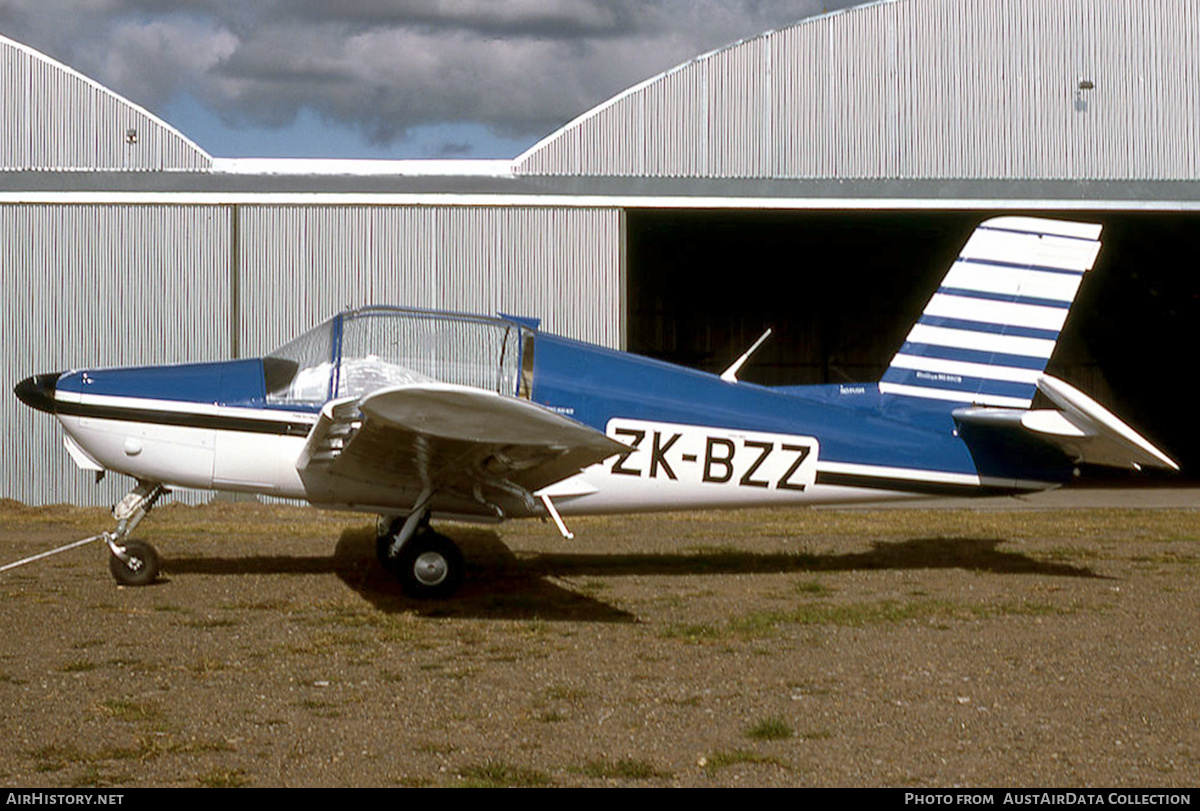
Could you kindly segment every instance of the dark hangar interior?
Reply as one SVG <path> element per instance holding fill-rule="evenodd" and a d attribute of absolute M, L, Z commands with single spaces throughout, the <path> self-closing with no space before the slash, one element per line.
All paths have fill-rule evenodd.
<path fill-rule="evenodd" d="M 642 210 L 627 213 L 627 346 L 630 351 L 713 372 L 721 372 L 770 326 L 774 333 L 742 370 L 743 380 L 769 385 L 877 381 L 976 224 L 1002 211 L 845 211 L 766 212 Z M 1102 246 L 1097 263 L 1084 282 L 1047 371 L 1082 388 L 1177 458 L 1189 479 L 1200 471 L 1200 441 L 1190 422 L 1189 355 L 1200 341 L 1200 277 L 1193 271 L 1200 253 L 1200 216 L 1191 213 L 1074 211 L 1050 216 L 1103 223 Z"/>

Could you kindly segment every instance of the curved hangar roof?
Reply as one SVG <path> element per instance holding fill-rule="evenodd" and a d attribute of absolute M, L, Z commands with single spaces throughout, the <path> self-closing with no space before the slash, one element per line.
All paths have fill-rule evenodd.
<path fill-rule="evenodd" d="M 0 122 L 0 171 L 37 170 L 204 170 L 211 168 L 212 158 L 186 137 L 157 117 L 74 70 L 8 38 L 0 37 L 0 92 L 4 103 Z"/>
<path fill-rule="evenodd" d="M 858 178 L 1200 180 L 1200 1 L 1180 0 L 886 0 L 816 17 L 714 51 L 634 87 L 576 119 L 515 160 L 517 174 L 807 179 Z"/>

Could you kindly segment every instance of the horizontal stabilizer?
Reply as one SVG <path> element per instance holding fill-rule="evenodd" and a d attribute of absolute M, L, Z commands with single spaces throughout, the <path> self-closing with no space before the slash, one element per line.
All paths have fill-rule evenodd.
<path fill-rule="evenodd" d="M 1178 464 L 1128 425 L 1087 395 L 1059 379 L 1043 374 L 1038 378 L 1037 386 L 1060 410 L 1047 409 L 1027 410 L 1000 408 L 962 408 L 954 411 L 953 416 L 960 423 L 982 426 L 1005 427 L 1024 431 L 1061 450 L 1075 462 L 1138 470 L 1144 467 L 1153 467 L 1179 470 Z"/>

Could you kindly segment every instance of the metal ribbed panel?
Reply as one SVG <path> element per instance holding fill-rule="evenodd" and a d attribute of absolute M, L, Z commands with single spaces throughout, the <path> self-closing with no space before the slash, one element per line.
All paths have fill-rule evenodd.
<path fill-rule="evenodd" d="M 619 345 L 622 333 L 620 302 L 619 213 L 613 210 L 585 209 L 450 207 L 339 207 L 241 206 L 240 306 L 242 355 L 253 356 L 270 350 L 340 310 L 350 307 L 382 304 L 489 314 L 500 312 L 541 318 L 548 331 L 611 346 Z"/>
<path fill-rule="evenodd" d="M 767 174 L 765 156 L 767 152 L 764 134 L 770 132 L 771 111 L 770 96 L 770 62 L 765 37 L 746 42 L 743 46 L 716 53 L 707 60 L 708 147 L 707 152 L 708 172 L 714 175 L 732 177 L 753 177 Z"/>
<path fill-rule="evenodd" d="M 610 346 L 620 346 L 623 334 L 619 211 L 588 209 L 385 206 L 0 205 L 0 277 L 12 334 L 0 350 L 11 381 L 0 392 L 0 410 L 10 444 L 0 463 L 0 495 L 31 503 L 113 504 L 129 482 L 113 475 L 98 487 L 62 451 L 62 429 L 51 419 L 20 404 L 11 391 L 14 382 L 31 374 L 77 368 L 216 360 L 231 358 L 236 307 L 239 355 L 254 356 L 274 348 L 341 309 L 370 304 L 397 304 L 422 308 L 541 317 L 546 330 Z M 237 299 L 230 296 L 235 275 L 239 281 Z M 186 501 L 204 500 L 204 494 L 184 495 Z"/>
<path fill-rule="evenodd" d="M 29 83 L 29 57 L 22 51 L 0 39 L 0 62 L 4 67 L 0 72 L 0 152 L 0 167 L 29 165 L 28 108 L 27 98 Z"/>
<path fill-rule="evenodd" d="M 211 157 L 163 121 L 80 74 L 32 50 L 0 37 L 0 87 L 4 94 L 0 111 L 4 137 L 0 145 L 0 170 L 121 170 L 205 170 L 211 167 Z"/>
<path fill-rule="evenodd" d="M 650 126 L 647 132 L 643 167 L 661 167 L 661 174 L 676 176 L 694 176 L 702 174 L 707 170 L 708 141 L 709 133 L 704 125 L 707 119 L 705 111 L 707 103 L 706 86 L 707 66 L 702 64 L 693 69 L 678 70 L 664 76 L 662 80 L 646 87 L 644 95 L 644 115 Z M 679 121 L 680 129 L 668 130 L 656 124 L 665 121 Z"/>
<path fill-rule="evenodd" d="M 544 140 L 516 161 L 517 173 L 794 178 L 875 178 L 1200 180 L 1200 0 L 891 0 L 818 17 L 702 57 L 631 90 Z M 662 104 L 684 87 L 696 97 Z M 572 150 L 563 143 L 586 144 L 585 150 Z"/>
<path fill-rule="evenodd" d="M 227 219 L 214 207 L 166 206 L 30 206 L 0 206 L 0 233 L 22 237 L 0 241 L 0 277 L 9 333 L 0 350 L 8 382 L 0 391 L 0 413 L 8 442 L 0 461 L 0 481 L 4 482 L 3 496 L 33 503 L 114 503 L 127 488 L 128 480 L 112 475 L 99 487 L 70 461 L 62 447 L 62 430 L 54 420 L 21 404 L 12 393 L 13 383 L 31 374 L 77 368 L 218 359 L 228 357 Z"/>

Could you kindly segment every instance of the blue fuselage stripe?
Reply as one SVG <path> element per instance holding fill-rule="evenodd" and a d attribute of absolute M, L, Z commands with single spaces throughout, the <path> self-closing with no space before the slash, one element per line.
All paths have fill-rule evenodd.
<path fill-rule="evenodd" d="M 1008 262 L 1000 260 L 985 259 L 973 257 L 969 258 L 961 257 L 956 262 L 1005 268 L 1063 274 L 1079 277 L 1083 275 L 1085 271 L 1059 267 Z"/>
<path fill-rule="evenodd" d="M 1067 310 L 1071 305 L 1071 301 L 1066 301 L 1008 294 L 949 287 L 942 287 L 936 292 L 940 294 L 972 299 L 976 299 Z"/>
<path fill-rule="evenodd" d="M 1041 237 L 1048 236 L 1044 232 L 1019 229 L 1008 227 L 999 227 L 992 225 L 982 224 L 977 226 L 977 230 L 1019 234 L 1036 236 Z M 1058 233 L 1052 235 L 1058 239 L 1068 239 L 1083 242 L 1096 242 L 1094 238 L 1076 236 Z"/>
<path fill-rule="evenodd" d="M 896 368 L 888 368 L 883 377 L 883 382 L 947 390 L 971 394 L 1011 397 L 1027 400 L 1031 398 L 1036 388 L 1036 384 L 998 380 L 960 375 Z"/>
<path fill-rule="evenodd" d="M 922 315 L 918 322 L 923 325 L 934 326 L 1003 335 L 1034 338 L 1055 341 L 1059 335 L 1059 330 L 1052 330 L 976 321 L 938 316 Z"/>
<path fill-rule="evenodd" d="M 905 342 L 901 350 L 902 354 L 982 364 L 1043 371 L 1047 362 L 1046 358 L 1008 354 L 920 343 Z"/>

